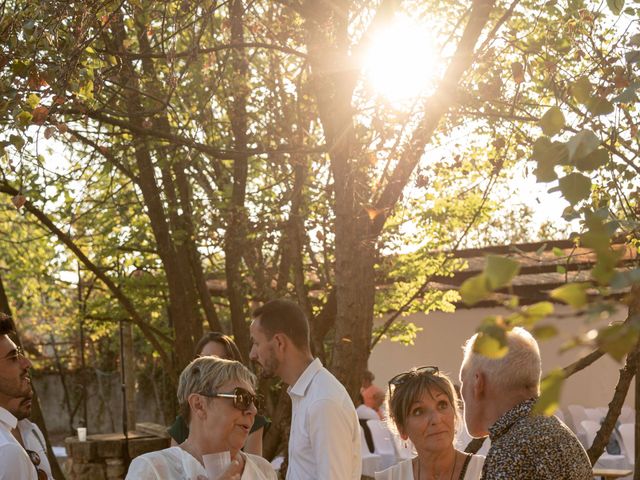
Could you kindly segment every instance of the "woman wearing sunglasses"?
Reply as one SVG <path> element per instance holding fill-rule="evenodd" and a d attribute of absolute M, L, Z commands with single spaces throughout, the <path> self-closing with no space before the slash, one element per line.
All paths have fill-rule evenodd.
<path fill-rule="evenodd" d="M 425 480 L 429 479 L 452 480 L 480 480 L 484 457 L 464 453 L 453 448 L 457 428 L 462 428 L 458 407 L 458 399 L 453 384 L 447 376 L 439 372 L 438 368 L 429 366 L 415 369 L 398 375 L 390 380 L 388 396 L 388 412 L 398 432 L 403 440 L 411 440 L 417 453 L 416 457 L 405 460 L 375 475 L 376 480 Z"/>
<path fill-rule="evenodd" d="M 255 376 L 239 362 L 206 355 L 192 361 L 180 375 L 177 395 L 181 414 L 189 426 L 189 434 L 186 440 L 178 446 L 140 456 L 133 460 L 126 478 L 132 480 L 207 480 L 203 456 L 228 451 L 232 460 L 231 464 L 221 476 L 208 480 L 275 480 L 277 476 L 269 463 L 261 457 L 241 451 L 256 416 Z"/>
<path fill-rule="evenodd" d="M 218 357 L 237 361 L 242 363 L 243 359 L 238 348 L 232 339 L 228 336 L 219 332 L 209 332 L 200 339 L 195 348 L 196 357 L 213 355 Z M 264 428 L 269 422 L 263 415 L 256 415 L 255 421 L 242 451 L 256 455 L 262 455 L 262 441 Z M 181 415 L 178 415 L 174 423 L 169 427 L 168 432 L 172 439 L 170 445 L 175 446 L 185 441 L 189 434 L 188 426 Z"/>

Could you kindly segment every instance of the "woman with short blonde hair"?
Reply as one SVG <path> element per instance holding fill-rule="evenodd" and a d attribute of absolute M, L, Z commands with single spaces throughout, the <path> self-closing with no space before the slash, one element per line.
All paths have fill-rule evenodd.
<path fill-rule="evenodd" d="M 132 462 L 126 479 L 135 480 L 184 480 L 207 479 L 203 457 L 209 454 L 229 452 L 232 462 L 225 472 L 215 480 L 249 479 L 254 480 L 275 480 L 277 476 L 269 463 L 261 457 L 241 451 L 255 418 L 257 398 L 254 391 L 255 377 L 242 363 L 211 356 L 205 356 L 192 361 L 180 375 L 177 397 L 180 409 L 189 426 L 189 436 L 182 444 L 135 458 Z"/>

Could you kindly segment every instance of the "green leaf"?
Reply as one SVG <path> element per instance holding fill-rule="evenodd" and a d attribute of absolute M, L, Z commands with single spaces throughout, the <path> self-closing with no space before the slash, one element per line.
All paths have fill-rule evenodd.
<path fill-rule="evenodd" d="M 464 281 L 461 286 L 459 292 L 463 301 L 469 306 L 473 305 L 486 298 L 490 294 L 490 290 L 488 288 L 488 281 L 484 273 L 470 278 Z"/>
<path fill-rule="evenodd" d="M 497 359 L 504 357 L 508 352 L 508 347 L 506 341 L 506 335 L 504 330 L 498 326 L 488 326 L 483 328 L 478 333 L 473 347 L 473 351 L 488 358 Z"/>
<path fill-rule="evenodd" d="M 609 153 L 603 148 L 598 148 L 586 156 L 578 159 L 575 163 L 578 170 L 585 172 L 592 171 L 597 169 L 605 165 L 609 160 Z"/>
<path fill-rule="evenodd" d="M 607 0 L 607 5 L 612 13 L 615 15 L 620 15 L 624 7 L 624 0 Z"/>
<path fill-rule="evenodd" d="M 507 286 L 518 273 L 520 269 L 520 264 L 514 260 L 504 257 L 492 255 L 487 256 L 487 262 L 484 270 L 484 274 L 487 278 L 489 289 L 494 290 Z"/>
<path fill-rule="evenodd" d="M 31 123 L 32 117 L 31 113 L 30 113 L 26 111 L 22 111 L 17 115 L 16 119 L 19 125 L 22 126 L 27 126 Z"/>
<path fill-rule="evenodd" d="M 9 138 L 9 142 L 18 150 L 21 150 L 24 146 L 25 145 L 25 141 L 21 136 L 11 134 Z"/>
<path fill-rule="evenodd" d="M 629 40 L 628 45 L 631 46 L 640 46 L 640 34 L 634 34 Z"/>
<path fill-rule="evenodd" d="M 593 131 L 589 130 L 582 130 L 576 134 L 565 144 L 568 152 L 568 160 L 573 163 L 578 159 L 588 155 L 596 149 L 600 145 L 600 141 Z"/>
<path fill-rule="evenodd" d="M 628 52 L 625 53 L 625 58 L 626 62 L 630 64 L 634 64 L 640 62 L 640 51 L 636 50 Z"/>
<path fill-rule="evenodd" d="M 36 94 L 33 93 L 28 96 L 27 100 L 27 104 L 29 105 L 31 109 L 35 108 L 40 102 L 40 97 Z"/>
<path fill-rule="evenodd" d="M 571 92 L 575 99 L 581 104 L 586 104 L 591 98 L 592 90 L 593 88 L 588 78 L 586 77 L 581 77 L 575 82 L 571 86 Z"/>
<path fill-rule="evenodd" d="M 639 334 L 638 330 L 634 326 L 625 324 L 616 324 L 603 328 L 599 333 L 596 342 L 601 350 L 605 351 L 613 358 L 619 362 L 621 362 L 627 353 L 633 349 L 638 340 Z"/>
<path fill-rule="evenodd" d="M 551 325 L 539 325 L 534 328 L 531 332 L 534 337 L 539 340 L 545 340 L 553 338 L 557 336 L 559 332 L 555 326 Z"/>
<path fill-rule="evenodd" d="M 640 86 L 640 82 L 635 82 L 630 85 L 621 93 L 612 100 L 615 103 L 627 103 L 625 104 L 632 103 L 638 101 L 638 96 L 637 98 L 636 91 Z"/>
<path fill-rule="evenodd" d="M 565 199 L 572 205 L 574 205 L 580 201 L 589 198 L 591 191 L 591 180 L 587 177 L 579 173 L 575 172 L 559 179 L 559 189 L 562 193 Z"/>
<path fill-rule="evenodd" d="M 601 115 L 605 115 L 614 112 L 614 105 L 605 98 L 600 96 L 593 97 L 585 104 L 590 113 L 597 116 Z"/>
<path fill-rule="evenodd" d="M 541 382 L 541 394 L 534 406 L 533 411 L 538 414 L 542 414 L 548 416 L 552 415 L 557 409 L 559 405 L 559 401 L 563 383 L 565 378 L 564 372 L 561 368 L 557 368 L 548 373 Z"/>
<path fill-rule="evenodd" d="M 551 298 L 561 301 L 571 306 L 577 310 L 587 304 L 587 289 L 589 288 L 589 284 L 585 283 L 570 283 L 557 288 L 551 291 L 550 294 Z"/>
<path fill-rule="evenodd" d="M 532 160 L 537 162 L 537 168 L 535 172 L 538 182 L 550 182 L 556 179 L 555 166 L 565 164 L 568 159 L 568 152 L 565 144 L 558 142 L 553 142 L 547 137 L 540 137 L 534 142 L 532 154 Z"/>
<path fill-rule="evenodd" d="M 556 134 L 561 132 L 565 125 L 565 119 L 563 114 L 560 108 L 555 106 L 548 109 L 547 111 L 542 117 L 539 122 L 544 134 L 548 136 L 552 136 Z"/>
<path fill-rule="evenodd" d="M 523 313 L 528 316 L 536 319 L 536 321 L 550 315 L 554 312 L 554 308 L 552 302 L 542 301 L 523 308 Z"/>

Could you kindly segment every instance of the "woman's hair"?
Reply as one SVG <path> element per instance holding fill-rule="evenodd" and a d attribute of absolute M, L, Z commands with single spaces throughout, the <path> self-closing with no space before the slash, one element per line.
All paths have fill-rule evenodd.
<path fill-rule="evenodd" d="M 213 356 L 206 356 L 194 359 L 183 371 L 180 375 L 178 385 L 177 395 L 180 413 L 188 425 L 190 420 L 190 407 L 188 401 L 190 395 L 196 393 L 205 394 L 209 395 L 217 392 L 221 386 L 230 381 L 240 381 L 248 384 L 255 388 L 256 379 L 253 373 L 248 370 L 243 364 L 237 361 L 224 359 Z"/>
<path fill-rule="evenodd" d="M 243 359 L 239 350 L 232 338 L 220 332 L 208 332 L 197 342 L 195 349 L 195 356 L 199 355 L 208 343 L 213 342 L 220 344 L 225 348 L 226 354 L 226 358 L 234 360 L 243 363 Z"/>
<path fill-rule="evenodd" d="M 508 348 L 507 354 L 497 359 L 492 359 L 473 351 L 478 334 L 471 337 L 464 346 L 464 355 L 461 371 L 472 373 L 482 371 L 493 384 L 506 391 L 525 389 L 530 391 L 532 395 L 538 395 L 541 375 L 541 359 L 538 344 L 531 334 L 526 330 L 520 327 L 516 327 L 506 333 L 506 344 Z"/>
<path fill-rule="evenodd" d="M 453 384 L 447 375 L 441 372 L 432 373 L 428 372 L 421 372 L 414 369 L 408 375 L 403 383 L 392 388 L 387 395 L 387 410 L 393 423 L 391 427 L 402 433 L 405 429 L 406 420 L 414 403 L 420 400 L 423 394 L 427 392 L 432 395 L 433 390 L 438 390 L 444 393 L 454 410 L 454 414 L 456 430 L 460 420 L 459 405 L 458 396 Z"/>

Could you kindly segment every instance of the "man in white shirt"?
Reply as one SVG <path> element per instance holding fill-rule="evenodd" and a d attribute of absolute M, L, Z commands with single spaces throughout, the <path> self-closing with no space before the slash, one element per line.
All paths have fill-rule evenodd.
<path fill-rule="evenodd" d="M 9 409 L 14 415 L 18 419 L 17 428 L 12 432 L 14 436 L 27 452 L 36 468 L 44 473 L 39 473 L 39 479 L 53 480 L 51 469 L 47 455 L 46 443 L 43 434 L 37 425 L 28 419 L 31 414 L 33 392 L 23 398 L 17 398 L 10 405 Z M 12 408 L 15 403 L 15 409 Z"/>
<path fill-rule="evenodd" d="M 24 357 L 23 353 L 9 337 L 12 327 L 10 319 L 3 316 L 0 320 L 0 480 L 38 480 L 38 473 L 28 454 L 11 432 L 18 426 L 18 419 L 15 415 L 22 399 L 30 395 L 32 391 L 29 375 L 30 361 Z"/>
<path fill-rule="evenodd" d="M 353 403 L 342 384 L 311 355 L 309 340 L 309 324 L 300 307 L 291 301 L 281 299 L 271 301 L 254 311 L 250 329 L 252 342 L 250 358 L 261 365 L 265 377 L 278 376 L 289 385 L 288 392 L 292 401 L 292 416 L 289 443 L 289 463 L 287 473 L 287 480 L 359 480 L 361 476 L 360 428 Z"/>

